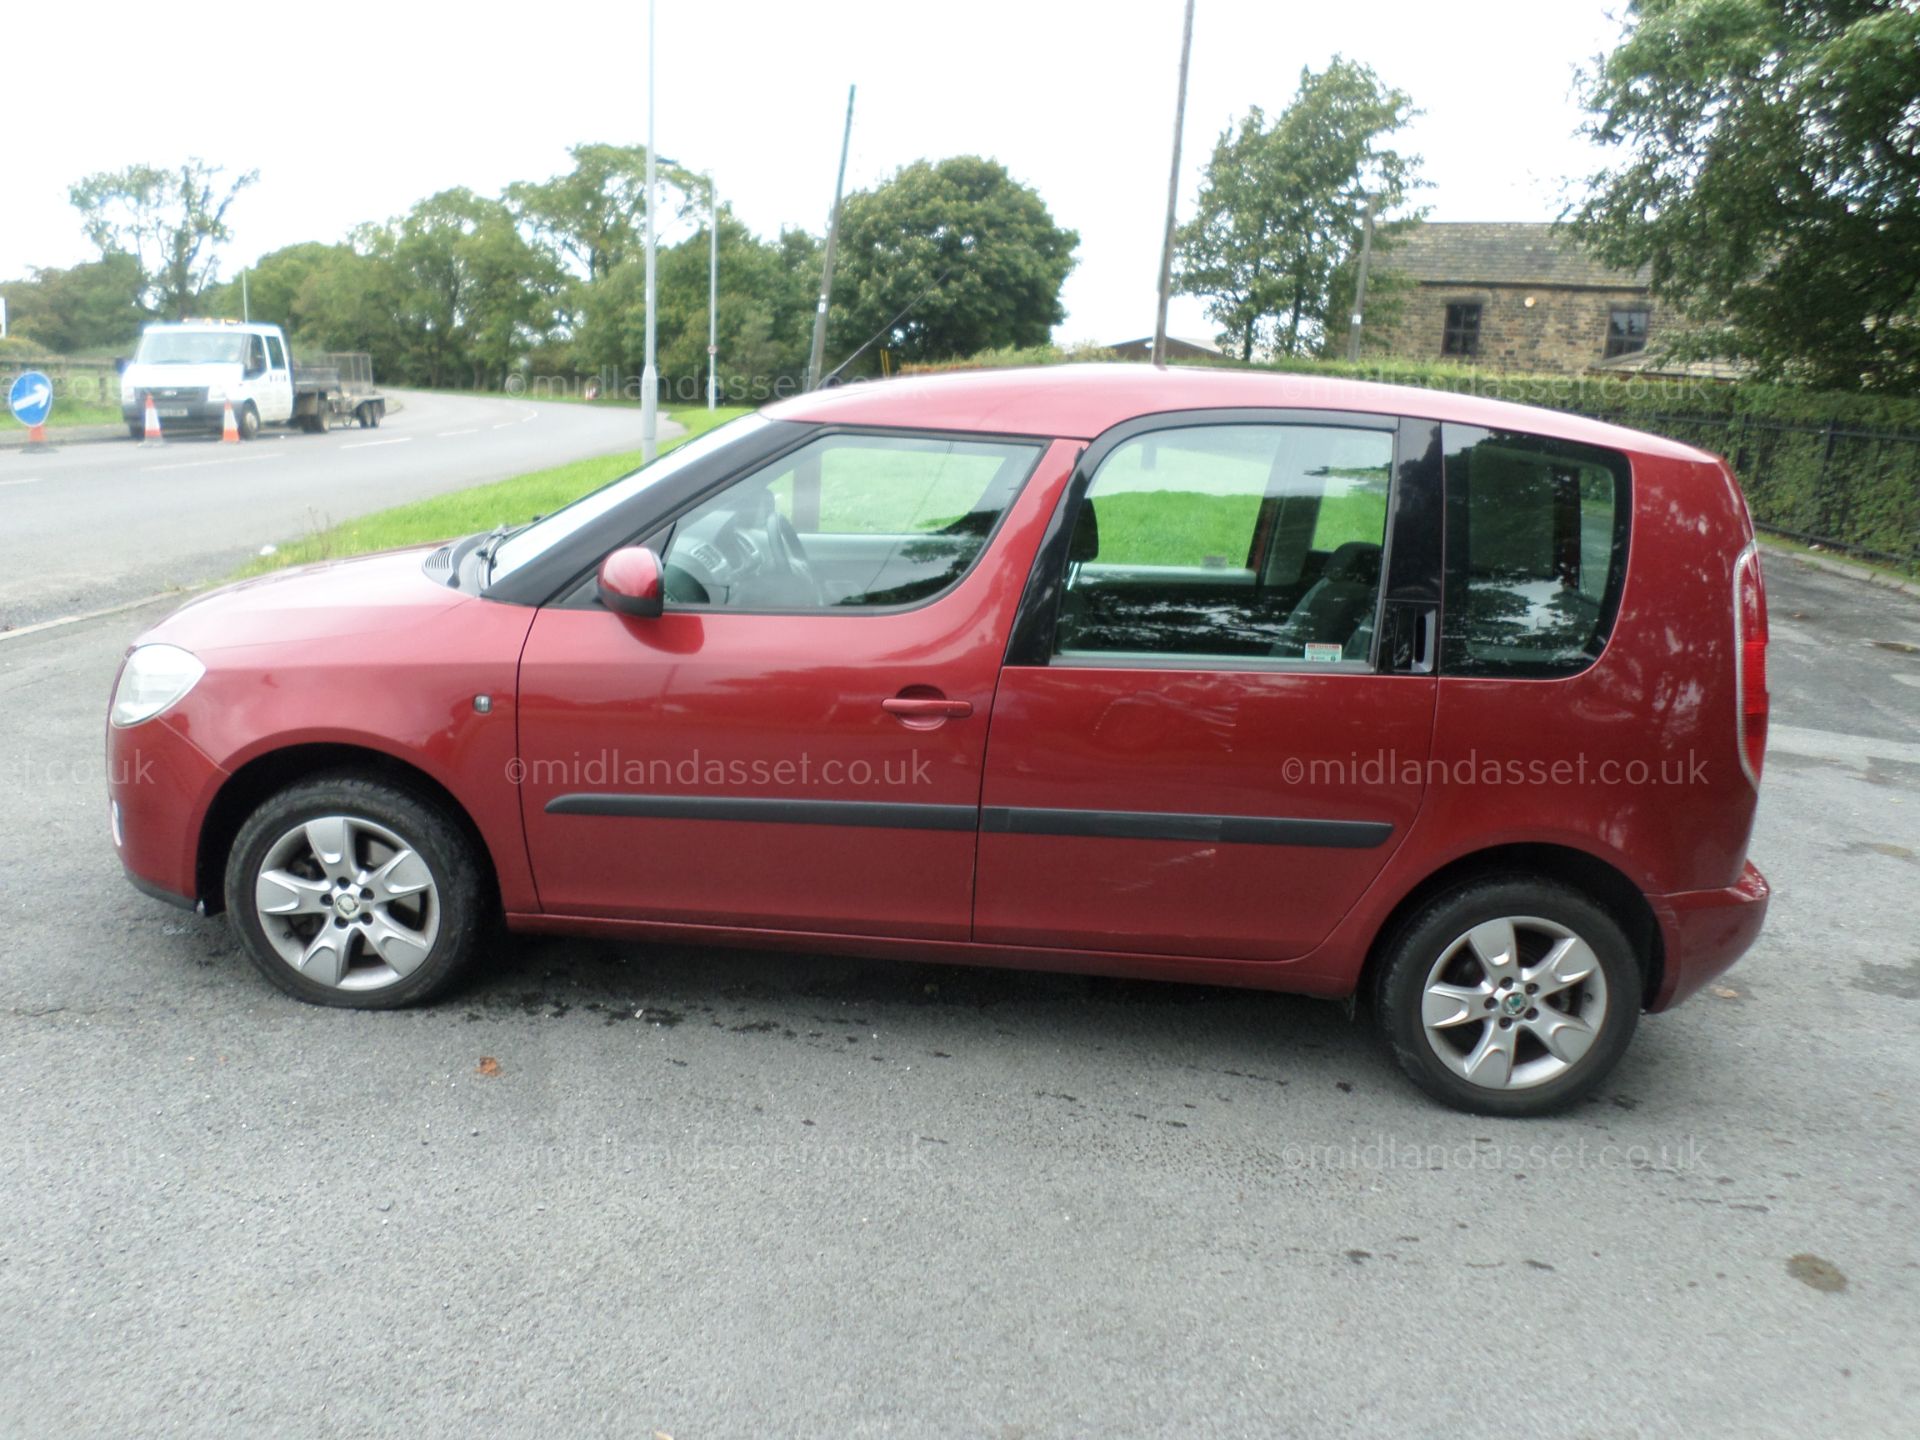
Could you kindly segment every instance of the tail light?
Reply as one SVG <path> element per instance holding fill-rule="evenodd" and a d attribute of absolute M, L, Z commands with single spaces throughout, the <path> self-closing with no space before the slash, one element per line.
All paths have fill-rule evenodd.
<path fill-rule="evenodd" d="M 1750 545 L 1741 555 L 1734 569 L 1734 607 L 1735 617 L 1737 738 L 1742 768 L 1749 782 L 1758 787 L 1764 759 L 1770 703 L 1767 685 L 1766 658 L 1768 639 L 1768 616 L 1758 547 Z"/>

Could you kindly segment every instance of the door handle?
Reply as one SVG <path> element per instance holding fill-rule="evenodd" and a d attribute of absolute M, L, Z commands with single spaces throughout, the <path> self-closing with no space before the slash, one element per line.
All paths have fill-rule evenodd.
<path fill-rule="evenodd" d="M 972 714 L 971 702 L 940 697 L 915 697 L 899 696 L 882 701 L 883 710 L 904 720 L 937 720 L 951 718 L 966 718 Z"/>

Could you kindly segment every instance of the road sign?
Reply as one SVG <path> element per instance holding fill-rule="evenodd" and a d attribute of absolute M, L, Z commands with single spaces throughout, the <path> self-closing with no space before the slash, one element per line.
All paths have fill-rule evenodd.
<path fill-rule="evenodd" d="M 12 385 L 9 396 L 9 405 L 15 419 L 32 430 L 44 425 L 52 409 L 53 389 L 50 379 L 42 373 L 29 371 L 19 375 Z"/>

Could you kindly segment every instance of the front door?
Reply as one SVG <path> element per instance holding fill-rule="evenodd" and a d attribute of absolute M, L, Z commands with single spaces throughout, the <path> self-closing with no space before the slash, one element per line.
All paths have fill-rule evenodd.
<path fill-rule="evenodd" d="M 1055 545 L 1039 559 L 994 705 L 982 811 L 974 936 L 984 943 L 1281 961 L 1310 952 L 1359 897 L 1407 833 L 1421 804 L 1434 715 L 1433 657 L 1439 501 L 1431 432 L 1384 417 L 1223 412 L 1137 421 L 1097 441 L 1065 497 Z"/>
<path fill-rule="evenodd" d="M 546 913 L 803 932 L 967 939 L 985 738 L 1007 634 L 1051 505 L 1073 460 L 1069 445 L 885 432 L 827 432 L 693 505 L 655 538 L 666 574 L 667 613 L 643 620 L 607 612 L 587 593 L 538 614 L 523 654 L 520 685 L 523 816 L 541 904 Z"/>

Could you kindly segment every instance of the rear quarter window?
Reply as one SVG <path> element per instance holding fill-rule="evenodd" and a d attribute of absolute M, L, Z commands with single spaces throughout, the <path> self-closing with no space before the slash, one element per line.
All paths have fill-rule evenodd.
<path fill-rule="evenodd" d="M 1445 427 L 1446 573 L 1442 660 L 1447 673 L 1548 678 L 1578 673 L 1598 659 L 1612 629 L 1624 580 L 1631 499 L 1631 466 L 1620 452 L 1518 433 L 1449 426 Z"/>

